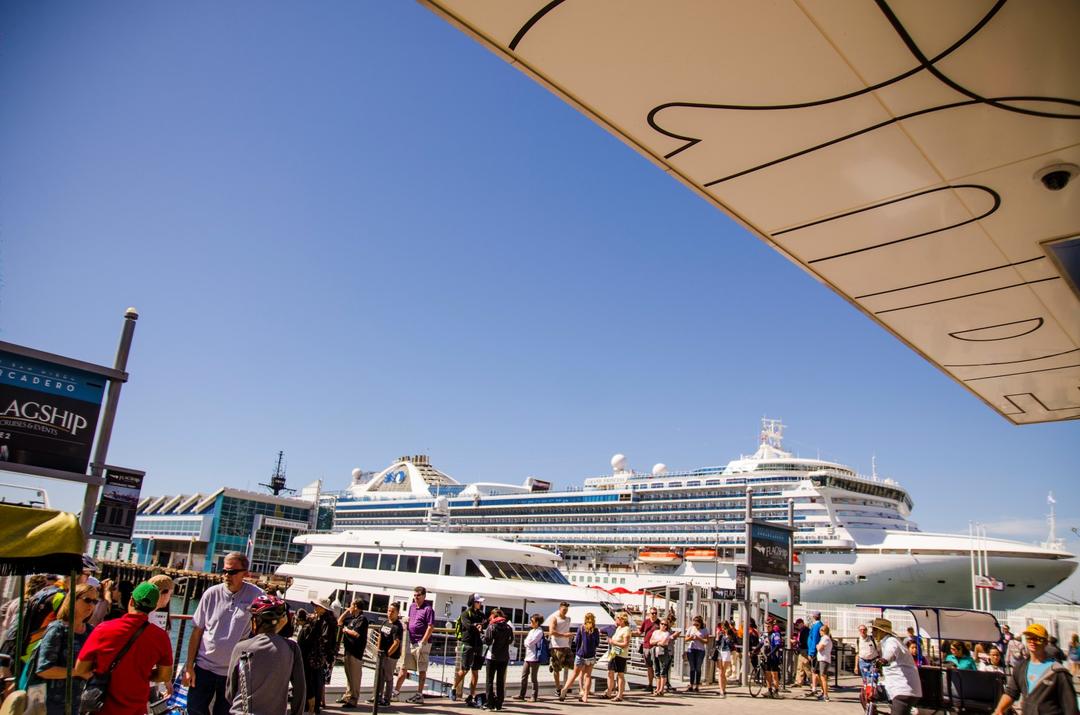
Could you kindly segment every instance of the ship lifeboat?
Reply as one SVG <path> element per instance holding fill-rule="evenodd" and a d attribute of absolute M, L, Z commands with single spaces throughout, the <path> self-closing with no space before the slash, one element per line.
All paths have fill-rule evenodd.
<path fill-rule="evenodd" d="M 682 556 L 676 552 L 668 550 L 655 549 L 641 550 L 638 555 L 638 561 L 643 563 L 660 564 L 678 564 L 683 560 Z"/>
<path fill-rule="evenodd" d="M 687 561 L 715 561 L 717 557 L 717 551 L 714 549 L 687 549 L 684 556 Z"/>

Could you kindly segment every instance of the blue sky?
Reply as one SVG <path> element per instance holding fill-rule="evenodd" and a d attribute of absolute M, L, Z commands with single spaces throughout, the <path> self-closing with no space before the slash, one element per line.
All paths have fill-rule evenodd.
<path fill-rule="evenodd" d="M 717 464 L 754 449 L 761 416 L 781 417 L 789 426 L 787 446 L 806 455 L 838 459 L 867 472 L 876 453 L 879 473 L 897 479 L 913 494 L 916 520 L 926 529 L 966 532 L 968 520 L 988 522 L 992 533 L 1029 541 L 1042 537 L 1046 491 L 1056 492 L 1062 536 L 1080 523 L 1080 424 L 1013 426 L 824 287 L 537 84 L 416 3 L 27 3 L 0 6 L 0 339 L 110 364 L 125 307 L 137 306 L 140 318 L 109 462 L 147 470 L 146 494 L 204 491 L 221 484 L 257 488 L 284 449 L 293 486 L 322 477 L 332 489 L 345 486 L 352 468 L 380 469 L 401 453 L 430 453 L 434 464 L 462 481 L 544 478 L 565 486 L 606 471 L 611 454 L 624 451 L 637 469 L 662 461 L 675 468 Z M 54 502 L 75 509 L 73 490 L 50 481 Z"/>

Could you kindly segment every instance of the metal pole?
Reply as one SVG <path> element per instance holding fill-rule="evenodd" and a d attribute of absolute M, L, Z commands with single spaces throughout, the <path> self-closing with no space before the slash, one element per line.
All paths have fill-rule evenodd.
<path fill-rule="evenodd" d="M 749 627 L 751 587 L 751 574 L 750 570 L 751 558 L 751 523 L 753 516 L 753 508 L 752 504 L 753 492 L 751 487 L 746 487 L 745 494 L 745 522 L 744 555 L 747 569 L 746 588 L 742 605 L 742 625 L 743 629 L 742 642 L 742 685 L 746 686 L 749 684 L 750 664 L 749 639 Z"/>
<path fill-rule="evenodd" d="M 983 525 L 984 565 L 984 575 L 991 576 L 989 567 L 988 536 L 986 527 Z M 986 611 L 991 611 L 991 606 L 992 588 L 984 589 L 986 596 Z"/>
<path fill-rule="evenodd" d="M 66 712 L 72 712 L 73 696 L 73 682 L 72 675 L 75 662 L 75 636 L 76 587 L 77 572 L 73 568 L 69 573 L 68 590 L 69 607 L 68 620 L 68 630 L 65 687 L 65 706 Z"/>
<path fill-rule="evenodd" d="M 91 476 L 102 477 L 120 394 L 123 383 L 117 380 L 109 380 L 104 409 L 91 465 Z M 124 322 L 114 365 L 115 369 L 125 373 L 136 322 L 139 316 L 135 308 L 128 308 L 124 316 Z M 80 522 L 85 535 L 89 537 L 91 531 L 100 489 L 97 484 L 88 484 L 85 489 L 83 506 Z"/>
<path fill-rule="evenodd" d="M 970 555 L 971 577 L 972 609 L 978 610 L 977 593 L 975 583 L 975 554 L 974 533 L 973 524 L 969 520 L 969 543 Z"/>
<path fill-rule="evenodd" d="M 785 636 L 785 652 L 792 656 L 790 646 L 792 641 L 794 613 L 794 589 L 792 585 L 792 579 L 795 575 L 794 570 L 794 531 L 790 531 L 789 536 L 789 552 L 791 556 L 789 560 L 788 577 L 788 588 L 789 592 Z M 781 685 L 786 692 L 788 679 L 794 662 L 793 657 L 784 658 L 785 670 Z M 787 503 L 788 511 L 788 526 L 794 529 L 794 499 L 789 498 Z M 792 683 L 795 677 L 791 677 Z"/>

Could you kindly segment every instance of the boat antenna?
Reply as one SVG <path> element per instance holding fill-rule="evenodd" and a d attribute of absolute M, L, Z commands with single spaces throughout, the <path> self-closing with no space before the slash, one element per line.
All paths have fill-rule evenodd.
<path fill-rule="evenodd" d="M 876 454 L 872 454 L 872 471 L 871 476 L 873 481 L 877 481 L 878 477 L 876 470 Z"/>
<path fill-rule="evenodd" d="M 259 483 L 259 486 L 267 487 L 276 497 L 283 492 L 291 493 L 295 493 L 296 489 L 286 488 L 286 477 L 283 456 L 283 451 L 279 451 L 275 469 L 268 483 Z"/>
<path fill-rule="evenodd" d="M 1048 516 L 1048 536 L 1047 541 L 1042 544 L 1044 548 L 1056 550 L 1064 550 L 1064 540 L 1056 537 L 1056 517 L 1055 510 L 1056 500 L 1050 491 L 1047 496 L 1047 503 L 1050 507 L 1050 512 Z"/>

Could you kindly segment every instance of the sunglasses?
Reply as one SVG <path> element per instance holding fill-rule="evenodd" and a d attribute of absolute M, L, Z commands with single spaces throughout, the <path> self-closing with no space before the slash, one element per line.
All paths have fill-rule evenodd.
<path fill-rule="evenodd" d="M 230 576 L 246 572 L 246 569 L 225 569 L 221 572 L 226 576 Z"/>
<path fill-rule="evenodd" d="M 1033 636 L 1027 635 L 1029 636 L 1024 636 L 1028 642 L 1038 643 L 1042 643 L 1048 640 L 1038 636 Z"/>
<path fill-rule="evenodd" d="M 99 599 L 83 597 L 80 597 L 79 600 L 83 602 L 91 605 L 95 605 L 99 603 Z"/>

